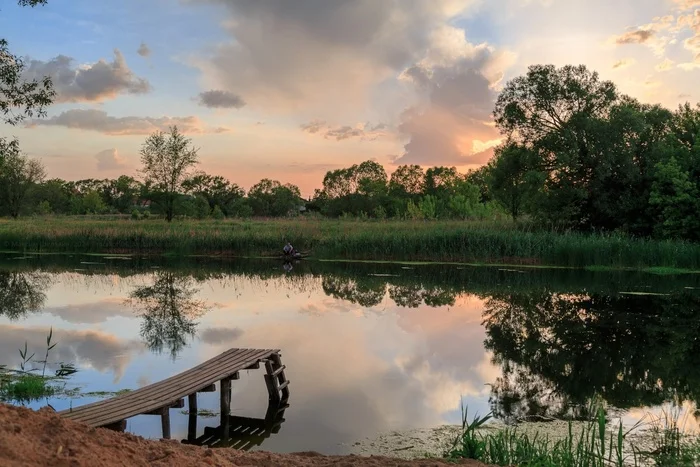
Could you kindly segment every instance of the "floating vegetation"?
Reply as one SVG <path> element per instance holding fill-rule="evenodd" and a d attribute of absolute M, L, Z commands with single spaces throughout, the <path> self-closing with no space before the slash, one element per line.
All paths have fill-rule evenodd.
<path fill-rule="evenodd" d="M 205 409 L 200 409 L 196 411 L 196 415 L 200 417 L 207 418 L 213 418 L 219 416 L 219 412 L 217 412 Z M 190 415 L 190 414 L 189 410 L 182 410 L 179 412 L 185 415 Z"/>

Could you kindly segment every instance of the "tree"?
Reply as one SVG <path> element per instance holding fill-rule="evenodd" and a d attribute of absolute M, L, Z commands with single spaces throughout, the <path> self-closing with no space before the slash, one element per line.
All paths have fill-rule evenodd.
<path fill-rule="evenodd" d="M 279 181 L 268 179 L 264 179 L 249 189 L 248 198 L 251 206 L 255 215 L 262 216 L 284 216 L 296 211 L 296 209 L 301 201 L 300 189 L 294 185 L 288 184 L 282 185 Z"/>
<path fill-rule="evenodd" d="M 498 147 L 494 156 L 487 164 L 486 178 L 491 192 L 495 199 L 505 207 L 514 220 L 521 214 L 528 203 L 536 194 L 540 185 L 544 182 L 542 173 L 535 170 L 533 166 L 536 162 L 536 156 L 531 150 L 513 143 Z"/>
<path fill-rule="evenodd" d="M 51 104 L 56 94 L 50 77 L 45 77 L 40 81 L 35 80 L 27 81 L 22 79 L 25 66 L 24 61 L 10 52 L 8 42 L 4 39 L 0 39 L 0 112 L 5 123 L 15 125 L 28 117 L 36 116 L 41 117 L 46 115 L 45 108 Z M 18 0 L 18 4 L 23 7 L 28 6 L 46 5 L 47 0 Z"/>
<path fill-rule="evenodd" d="M 183 190 L 183 183 L 190 176 L 190 171 L 198 162 L 198 149 L 190 147 L 191 141 L 178 131 L 177 126 L 172 126 L 168 133 L 157 131 L 149 136 L 144 143 L 140 152 L 143 166 L 142 171 L 145 177 L 146 183 L 150 184 L 152 190 L 159 195 L 163 204 L 167 221 L 171 222 L 173 217 L 175 200 L 179 192 Z"/>
<path fill-rule="evenodd" d="M 227 211 L 227 207 L 231 205 L 236 200 L 245 197 L 245 191 L 235 184 L 230 182 L 221 176 L 212 176 L 205 173 L 199 173 L 186 180 L 183 184 L 183 189 L 190 194 L 202 197 L 208 201 L 210 210 L 213 211 L 217 205 L 224 214 L 232 214 Z"/>
<path fill-rule="evenodd" d="M 26 199 L 26 195 L 32 186 L 42 181 L 45 177 L 45 170 L 40 161 L 29 158 L 21 153 L 16 140 L 9 144 L 0 139 L 0 182 L 0 186 L 3 191 L 2 198 L 9 214 L 14 218 L 18 217 Z"/>

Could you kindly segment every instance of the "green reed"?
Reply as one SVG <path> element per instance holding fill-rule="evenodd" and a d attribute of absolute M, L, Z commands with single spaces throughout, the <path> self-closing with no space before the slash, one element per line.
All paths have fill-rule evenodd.
<path fill-rule="evenodd" d="M 619 234 L 584 234 L 572 232 L 559 233 L 505 222 L 449 221 L 374 221 L 303 219 L 284 220 L 214 221 L 175 221 L 169 224 L 161 220 L 102 220 L 74 217 L 47 217 L 14 221 L 0 220 L 0 250 L 28 252 L 74 252 L 196 255 L 265 256 L 278 254 L 287 239 L 299 250 L 310 252 L 314 258 L 366 260 L 433 261 L 474 263 L 546 265 L 567 267 L 664 268 L 672 272 L 678 269 L 700 270 L 700 245 L 681 241 L 663 241 L 633 238 Z"/>
<path fill-rule="evenodd" d="M 529 435 L 518 432 L 517 428 L 507 428 L 494 433 L 483 434 L 479 431 L 491 417 L 476 417 L 469 423 L 464 409 L 461 432 L 444 456 L 449 459 L 474 459 L 489 464 L 504 466 L 573 467 L 615 467 L 648 465 L 665 466 L 695 466 L 700 462 L 700 445 L 696 439 L 691 439 L 679 430 L 676 419 L 667 417 L 654 419 L 650 425 L 655 448 L 651 451 L 640 449 L 632 443 L 624 443 L 630 432 L 642 426 L 640 422 L 625 433 L 621 421 L 616 430 L 608 431 L 608 422 L 604 409 L 600 407 L 595 410 L 596 415 L 576 433 L 570 421 L 567 435 L 562 439 L 555 441 L 539 434 Z"/>

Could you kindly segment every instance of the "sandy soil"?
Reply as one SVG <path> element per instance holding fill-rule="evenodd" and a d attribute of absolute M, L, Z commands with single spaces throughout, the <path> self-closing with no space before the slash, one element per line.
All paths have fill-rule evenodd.
<path fill-rule="evenodd" d="M 66 467 L 169 466 L 289 466 L 294 467 L 339 465 L 344 466 L 440 466 L 455 465 L 433 460 L 415 460 L 411 461 L 379 456 L 325 456 L 315 453 L 276 454 L 262 452 L 244 452 L 227 449 L 210 449 L 181 444 L 177 441 L 153 441 L 129 434 L 102 429 L 96 429 L 64 419 L 47 408 L 36 411 L 24 408 L 0 404 L 0 463 L 3 467 L 36 466 Z M 466 460 L 459 465 L 478 467 L 485 464 Z"/>

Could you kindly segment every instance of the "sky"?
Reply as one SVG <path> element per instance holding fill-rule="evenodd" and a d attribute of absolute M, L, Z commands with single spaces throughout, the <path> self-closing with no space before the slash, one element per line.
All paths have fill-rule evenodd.
<path fill-rule="evenodd" d="M 20 8 L 14 0 L 0 4 L 0 35 L 9 41 L 10 51 L 25 58 L 27 79 L 51 75 L 59 95 L 45 118 L 31 119 L 17 126 L 0 126 L 0 136 L 17 137 L 25 153 L 42 160 L 51 179 L 113 178 L 123 174 L 139 176 L 141 146 L 148 135 L 176 124 L 199 149 L 201 171 L 226 177 L 246 190 L 264 177 L 298 185 L 306 198 L 321 186 L 325 172 L 371 159 L 382 164 L 389 174 L 400 164 L 456 166 L 461 172 L 484 165 L 502 138 L 492 121 L 493 104 L 502 86 L 534 64 L 585 65 L 641 101 L 676 108 L 680 103 L 700 101 L 697 83 L 700 78 L 700 0 L 148 0 L 50 0 L 44 7 Z"/>

